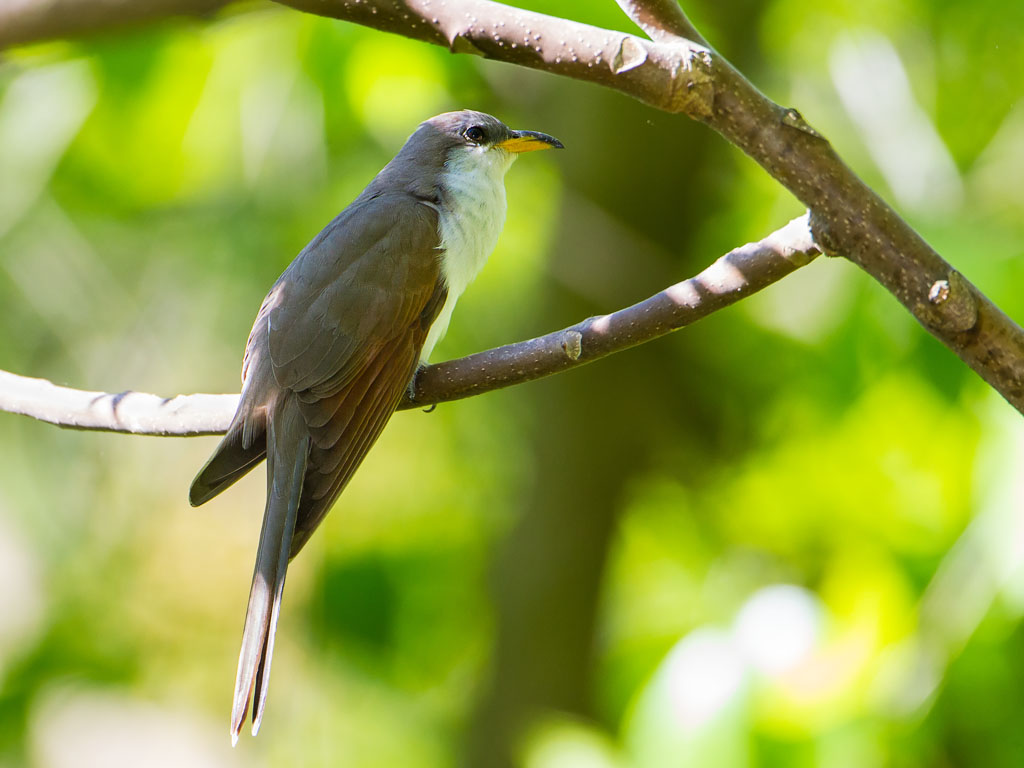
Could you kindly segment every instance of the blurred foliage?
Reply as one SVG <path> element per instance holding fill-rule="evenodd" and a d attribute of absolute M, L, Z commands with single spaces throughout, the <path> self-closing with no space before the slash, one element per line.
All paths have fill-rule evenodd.
<path fill-rule="evenodd" d="M 240 765 L 585 768 L 1022 765 L 1024 707 L 1024 474 L 1024 432 L 1018 415 L 851 264 L 822 258 L 769 290 L 682 333 L 570 374 L 436 409 L 397 416 L 326 524 L 291 568 L 267 718 L 259 738 L 229 749 L 227 711 L 264 490 L 260 471 L 205 509 L 189 509 L 185 489 L 214 443 L 67 432 L 0 414 L 0 766 Z M 509 220 L 494 259 L 463 300 L 437 357 L 456 356 L 551 330 L 642 298 L 800 213 L 799 205 L 755 165 L 702 127 L 597 89 L 283 9 L 267 9 L 73 43 L 51 43 L 8 52 L 0 70 L 0 367 L 90 389 L 181 392 L 235 389 L 246 332 L 265 291 L 289 260 L 382 167 L 421 118 L 467 106 L 561 137 L 570 149 L 520 161 L 508 176 Z M 1024 48 L 1024 7 L 1018 2 L 699 2 L 686 8 L 711 41 L 777 101 L 795 106 L 949 259 L 1013 317 L 1024 318 Z M 610 3 L 564 0 L 530 7 L 633 30 Z"/>

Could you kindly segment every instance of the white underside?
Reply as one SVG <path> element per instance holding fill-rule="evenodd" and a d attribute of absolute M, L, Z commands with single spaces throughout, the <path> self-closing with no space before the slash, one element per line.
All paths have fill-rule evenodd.
<path fill-rule="evenodd" d="M 448 291 L 446 302 L 431 327 L 421 353 L 421 362 L 426 363 L 436 345 L 446 334 L 457 300 L 483 267 L 496 244 L 505 220 L 506 206 L 504 175 L 515 158 L 514 154 L 495 148 L 474 147 L 454 152 L 447 165 L 440 184 L 446 192 L 445 204 L 439 208 L 439 223 L 440 247 L 443 251 L 441 269 Z"/>

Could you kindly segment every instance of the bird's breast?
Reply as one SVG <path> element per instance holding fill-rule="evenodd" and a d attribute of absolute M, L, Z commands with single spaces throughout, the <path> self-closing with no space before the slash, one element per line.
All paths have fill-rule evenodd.
<path fill-rule="evenodd" d="M 441 251 L 441 272 L 448 291 L 447 299 L 431 328 L 421 354 L 421 361 L 426 362 L 435 345 L 444 336 L 457 300 L 483 267 L 496 244 L 504 223 L 506 212 L 506 200 L 503 179 L 507 165 L 483 166 L 469 170 L 453 169 L 446 174 L 443 183 L 444 196 L 439 209 L 438 227 Z"/>

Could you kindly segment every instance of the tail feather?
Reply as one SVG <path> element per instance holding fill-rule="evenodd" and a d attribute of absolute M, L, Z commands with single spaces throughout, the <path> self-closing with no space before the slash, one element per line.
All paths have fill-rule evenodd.
<path fill-rule="evenodd" d="M 273 652 L 274 640 L 309 450 L 309 439 L 294 401 L 290 399 L 283 402 L 279 413 L 269 420 L 267 435 L 267 462 L 268 481 L 267 500 L 243 634 L 232 709 L 231 729 L 233 744 L 237 741 L 252 699 L 253 705 L 253 734 L 257 733 L 263 715 Z"/>
<path fill-rule="evenodd" d="M 194 479 L 189 491 L 189 501 L 192 506 L 200 506 L 229 487 L 255 467 L 267 455 L 262 438 L 250 444 L 243 441 L 242 429 L 232 429 L 222 440 L 206 463 Z"/>

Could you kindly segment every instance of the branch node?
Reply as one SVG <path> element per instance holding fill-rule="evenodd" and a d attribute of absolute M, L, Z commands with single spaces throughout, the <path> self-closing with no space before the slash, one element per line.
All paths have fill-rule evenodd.
<path fill-rule="evenodd" d="M 961 333 L 969 331 L 975 327 L 978 321 L 978 306 L 970 285 L 959 273 L 954 270 L 948 273 L 947 279 L 934 281 L 928 289 L 927 302 L 918 302 L 915 306 L 915 314 L 921 322 L 931 327 L 950 333 Z"/>
<path fill-rule="evenodd" d="M 582 353 L 582 344 L 583 336 L 579 331 L 573 330 L 567 330 L 564 335 L 561 346 L 566 355 L 571 360 L 578 361 Z"/>
<path fill-rule="evenodd" d="M 654 40 L 663 41 L 670 39 L 684 39 L 703 44 L 704 40 L 690 22 L 676 0 L 617 0 L 620 7 L 638 26 Z"/>
<path fill-rule="evenodd" d="M 928 298 L 931 303 L 937 305 L 943 303 L 948 299 L 950 291 L 950 285 L 948 280 L 936 281 L 930 288 Z"/>
<path fill-rule="evenodd" d="M 822 253 L 822 249 L 815 240 L 810 223 L 810 211 L 791 221 L 784 227 L 774 232 L 761 242 L 775 246 L 779 255 L 797 267 L 804 267 Z"/>
<path fill-rule="evenodd" d="M 783 113 L 782 122 L 786 126 L 794 128 L 818 139 L 824 140 L 824 137 L 809 124 L 797 109 L 793 108 L 786 108 Z"/>
<path fill-rule="evenodd" d="M 669 101 L 665 108 L 670 112 L 687 114 L 696 119 L 705 120 L 711 118 L 714 113 L 715 78 L 713 73 L 714 62 L 710 51 L 704 48 L 681 42 L 672 46 L 675 50 Z"/>
<path fill-rule="evenodd" d="M 621 74 L 642 65 L 647 59 L 647 50 L 634 36 L 628 35 L 622 38 L 612 62 L 612 70 L 614 74 Z"/>
<path fill-rule="evenodd" d="M 809 226 L 811 235 L 814 242 L 825 256 L 836 258 L 842 256 L 839 239 L 834 235 L 833 230 L 828 221 L 816 211 L 810 210 Z"/>
<path fill-rule="evenodd" d="M 452 53 L 459 54 L 469 54 L 484 57 L 485 53 L 478 47 L 466 36 L 457 31 L 449 40 L 449 48 Z"/>

